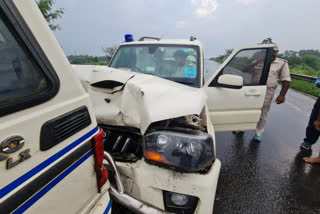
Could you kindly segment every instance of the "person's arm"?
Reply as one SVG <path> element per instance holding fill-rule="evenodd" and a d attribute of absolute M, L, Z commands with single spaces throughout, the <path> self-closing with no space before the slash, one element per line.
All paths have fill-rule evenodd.
<path fill-rule="evenodd" d="M 317 119 L 314 123 L 314 126 L 316 130 L 320 131 L 320 110 L 317 117 Z M 315 86 L 319 88 L 320 88 L 320 76 L 315 82 Z"/>
<path fill-rule="evenodd" d="M 285 100 L 285 96 L 290 86 L 290 81 L 283 81 L 282 84 L 282 88 L 279 95 L 276 100 L 276 103 L 279 104 L 283 103 Z"/>
<path fill-rule="evenodd" d="M 316 79 L 318 80 L 315 81 L 315 86 L 319 88 L 320 88 L 320 77 Z"/>
<path fill-rule="evenodd" d="M 317 119 L 314 123 L 314 126 L 316 130 L 320 131 L 320 110 L 317 117 Z"/>
<path fill-rule="evenodd" d="M 281 69 L 280 74 L 280 79 L 282 82 L 282 88 L 279 95 L 276 100 L 277 105 L 278 104 L 280 104 L 284 103 L 285 99 L 285 96 L 290 86 L 291 79 L 290 74 L 289 66 L 287 62 L 288 61 L 285 61 Z"/>
<path fill-rule="evenodd" d="M 245 66 L 242 71 L 244 72 L 248 72 L 250 71 L 257 65 L 264 62 L 264 60 L 265 56 L 261 56 L 253 62 Z"/>
<path fill-rule="evenodd" d="M 314 123 L 314 126 L 316 130 L 320 131 L 320 110 L 317 117 L 317 119 Z M 315 86 L 319 88 L 320 88 L 320 76 L 315 82 Z"/>

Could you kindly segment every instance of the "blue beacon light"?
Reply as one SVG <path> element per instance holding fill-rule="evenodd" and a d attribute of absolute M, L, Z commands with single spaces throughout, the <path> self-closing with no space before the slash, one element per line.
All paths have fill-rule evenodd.
<path fill-rule="evenodd" d="M 134 41 L 133 38 L 134 37 L 130 34 L 126 34 L 125 37 L 125 42 L 130 42 Z"/>

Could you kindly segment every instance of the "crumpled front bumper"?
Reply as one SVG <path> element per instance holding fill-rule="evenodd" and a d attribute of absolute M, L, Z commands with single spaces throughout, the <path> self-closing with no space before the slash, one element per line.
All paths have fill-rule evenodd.
<path fill-rule="evenodd" d="M 124 190 L 123 185 L 121 181 L 119 172 L 118 171 L 115 163 L 113 159 L 109 153 L 108 152 L 104 152 L 104 157 L 112 168 L 114 170 L 115 174 L 116 187 L 111 186 L 109 190 L 109 193 L 112 201 L 114 201 L 118 203 L 132 211 L 136 213 L 143 214 L 158 214 L 169 213 L 165 211 L 149 204 L 142 201 L 138 200 L 131 196 L 124 193 Z"/>

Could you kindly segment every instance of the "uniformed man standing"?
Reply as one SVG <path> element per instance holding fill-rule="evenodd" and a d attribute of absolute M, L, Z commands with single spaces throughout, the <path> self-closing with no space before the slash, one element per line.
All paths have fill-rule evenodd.
<path fill-rule="evenodd" d="M 267 89 L 265 98 L 261 113 L 260 119 L 257 125 L 256 130 L 256 134 L 253 139 L 261 143 L 262 139 L 262 135 L 267 118 L 267 115 L 270 109 L 270 108 L 278 83 L 279 79 L 282 83 L 282 88 L 275 102 L 279 104 L 283 103 L 285 100 L 285 96 L 290 86 L 290 80 L 291 82 L 289 67 L 287 61 L 279 58 L 277 58 L 278 52 L 279 50 L 277 46 L 274 46 L 273 51 L 273 60 L 270 67 L 270 70 L 267 82 Z"/>

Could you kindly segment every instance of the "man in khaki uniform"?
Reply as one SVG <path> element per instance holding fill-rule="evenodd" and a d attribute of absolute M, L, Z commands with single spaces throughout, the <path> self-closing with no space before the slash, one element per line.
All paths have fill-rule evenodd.
<path fill-rule="evenodd" d="M 279 79 L 282 83 L 282 88 L 280 93 L 276 99 L 275 103 L 279 104 L 283 103 L 285 100 L 285 96 L 290 85 L 291 78 L 290 77 L 290 72 L 289 67 L 287 61 L 279 58 L 277 58 L 278 52 L 279 50 L 277 46 L 274 46 L 273 53 L 273 60 L 270 67 L 270 70 L 267 82 L 267 89 L 265 98 L 261 113 L 260 119 L 257 125 L 256 130 L 256 134 L 254 138 L 255 141 L 261 142 L 262 140 L 262 135 L 267 118 L 267 115 L 270 109 L 270 108 L 278 83 Z"/>

